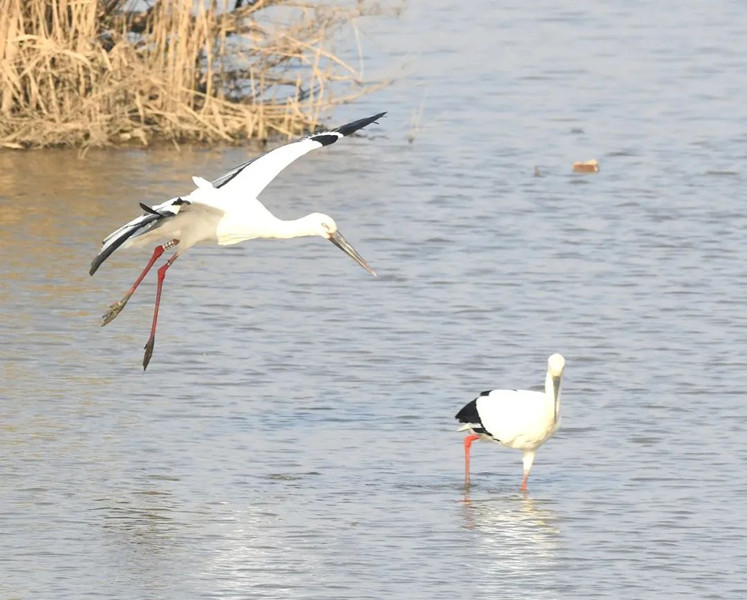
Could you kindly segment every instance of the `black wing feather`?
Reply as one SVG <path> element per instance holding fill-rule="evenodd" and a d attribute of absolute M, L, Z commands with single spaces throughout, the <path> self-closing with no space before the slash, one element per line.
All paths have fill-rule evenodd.
<path fill-rule="evenodd" d="M 455 418 L 460 422 L 470 424 L 473 431 L 479 434 L 488 434 L 482 423 L 477 407 L 477 401 L 478 397 L 467 404 L 456 414 Z"/>
<path fill-rule="evenodd" d="M 346 136 L 375 122 L 386 114 L 386 112 L 382 112 L 372 116 L 355 121 L 341 126 L 334 130 L 332 130 Z"/>
<path fill-rule="evenodd" d="M 89 273 L 92 276 L 106 259 L 124 243 L 136 233 L 144 233 L 154 227 L 157 222 L 169 216 L 173 216 L 173 213 L 163 215 L 151 210 L 149 214 L 143 215 L 142 219 L 139 223 L 124 231 L 114 240 L 109 243 L 92 261 Z"/>
<path fill-rule="evenodd" d="M 221 188 L 237 176 L 242 171 L 259 157 L 255 157 L 239 165 L 211 182 L 214 188 Z"/>

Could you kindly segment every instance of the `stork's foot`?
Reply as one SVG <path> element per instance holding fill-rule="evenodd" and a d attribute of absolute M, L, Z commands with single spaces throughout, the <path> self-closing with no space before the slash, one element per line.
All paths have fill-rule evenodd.
<path fill-rule="evenodd" d="M 145 350 L 143 361 L 143 369 L 146 370 L 152 356 L 154 348 L 154 344 L 155 340 L 154 336 L 151 336 L 146 344 L 144 348 Z"/>
<path fill-rule="evenodd" d="M 102 327 L 109 323 L 116 318 L 121 311 L 127 303 L 129 296 L 128 296 L 110 305 L 108 310 L 102 317 L 102 321 L 101 325 Z"/>

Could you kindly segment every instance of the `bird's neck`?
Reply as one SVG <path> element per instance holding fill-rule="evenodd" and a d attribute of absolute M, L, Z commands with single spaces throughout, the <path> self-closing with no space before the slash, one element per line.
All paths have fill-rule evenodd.
<path fill-rule="evenodd" d="M 270 227 L 271 233 L 268 237 L 283 239 L 287 239 L 299 237 L 319 235 L 315 227 L 310 218 L 311 214 L 297 219 L 289 220 L 284 220 L 273 216 L 274 220 Z"/>
<path fill-rule="evenodd" d="M 560 417 L 561 401 L 561 380 L 559 380 L 558 385 L 557 396 L 555 393 L 553 378 L 550 372 L 548 371 L 546 376 L 545 387 L 545 394 L 548 404 L 548 411 L 552 414 L 553 421 L 557 423 Z"/>
<path fill-rule="evenodd" d="M 273 238 L 286 239 L 305 236 L 317 235 L 313 227 L 314 223 L 310 215 L 297 219 L 287 221 L 276 217 L 261 205 L 257 203 L 256 205 L 233 211 L 230 219 L 223 219 L 219 222 L 216 234 L 219 245 L 230 245 L 257 238 Z"/>

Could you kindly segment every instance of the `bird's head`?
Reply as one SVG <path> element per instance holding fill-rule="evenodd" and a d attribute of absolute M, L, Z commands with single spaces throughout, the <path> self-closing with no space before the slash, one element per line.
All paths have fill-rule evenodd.
<path fill-rule="evenodd" d="M 563 372 L 565 365 L 565 359 L 561 354 L 555 353 L 549 357 L 548 362 L 548 369 L 553 377 L 559 377 Z"/>
<path fill-rule="evenodd" d="M 561 354 L 555 353 L 548 358 L 548 374 L 552 381 L 556 396 L 558 392 L 561 378 L 565 365 L 565 359 Z"/>
<path fill-rule="evenodd" d="M 325 214 L 319 213 L 311 213 L 307 218 L 315 229 L 318 235 L 327 239 L 330 239 L 338 230 L 337 225 L 333 218 Z"/>
<path fill-rule="evenodd" d="M 375 272 L 362 257 L 347 241 L 339 231 L 335 222 L 330 216 L 320 213 L 311 213 L 307 218 L 318 235 L 328 240 L 342 250 L 357 262 L 362 267 L 376 277 Z"/>

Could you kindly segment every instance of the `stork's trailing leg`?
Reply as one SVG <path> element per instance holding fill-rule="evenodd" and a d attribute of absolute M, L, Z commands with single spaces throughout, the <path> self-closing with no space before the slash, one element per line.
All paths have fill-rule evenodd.
<path fill-rule="evenodd" d="M 162 255 L 165 250 L 177 245 L 180 241 L 176 239 L 172 239 L 167 243 L 160 245 L 155 248 L 151 257 L 145 268 L 132 286 L 122 299 L 110 305 L 109 309 L 103 316 L 101 326 L 104 326 L 116 318 L 128 301 L 158 258 Z"/>
<path fill-rule="evenodd" d="M 164 280 L 166 271 L 178 257 L 180 253 L 176 252 L 162 267 L 158 268 L 158 274 L 157 291 L 153 318 L 150 336 L 144 348 L 145 350 L 143 362 L 143 369 L 146 369 L 151 359 L 154 347 L 156 329 L 161 296 L 163 282 Z"/>
<path fill-rule="evenodd" d="M 533 463 L 535 456 L 535 450 L 526 450 L 523 455 L 523 475 L 521 489 L 522 492 L 527 492 L 527 485 L 529 476 Z"/>
<path fill-rule="evenodd" d="M 464 440 L 465 458 L 465 488 L 469 489 L 470 485 L 470 448 L 473 441 L 480 439 L 478 435 L 471 434 L 466 436 Z"/>

